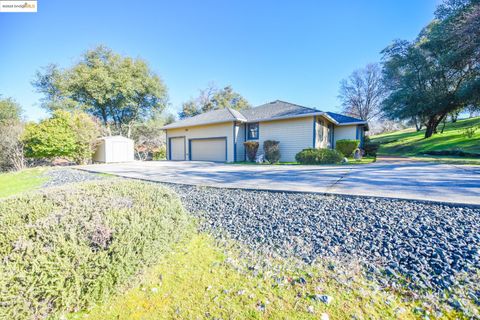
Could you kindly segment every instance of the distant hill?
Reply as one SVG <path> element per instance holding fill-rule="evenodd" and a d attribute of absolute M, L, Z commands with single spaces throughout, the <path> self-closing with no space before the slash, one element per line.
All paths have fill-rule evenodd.
<path fill-rule="evenodd" d="M 380 135 L 370 136 L 372 142 L 377 142 L 381 144 L 379 151 L 379 155 L 411 156 L 423 156 L 427 155 L 440 157 L 442 156 L 451 157 L 480 158 L 480 117 L 476 117 L 468 119 L 459 120 L 455 123 L 447 123 L 444 132 L 433 135 L 431 138 L 424 139 L 424 130 L 417 132 L 413 129 L 407 129 Z M 474 127 L 475 132 L 470 139 L 467 135 L 467 129 L 473 130 Z M 441 123 L 438 128 L 439 133 L 442 127 Z"/>

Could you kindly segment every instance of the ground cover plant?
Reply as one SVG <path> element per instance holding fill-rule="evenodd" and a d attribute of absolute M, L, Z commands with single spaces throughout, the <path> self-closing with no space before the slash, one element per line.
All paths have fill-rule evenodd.
<path fill-rule="evenodd" d="M 64 186 L 32 194 L 0 200 L 0 255 L 2 259 L 0 266 L 0 294 L 2 301 L 0 308 L 0 318 L 11 319 L 38 319 L 50 317 L 56 318 L 62 313 L 85 308 L 108 297 L 144 268 L 158 261 L 160 256 L 189 230 L 190 222 L 178 198 L 168 189 L 146 183 L 109 179 L 104 181 Z"/>

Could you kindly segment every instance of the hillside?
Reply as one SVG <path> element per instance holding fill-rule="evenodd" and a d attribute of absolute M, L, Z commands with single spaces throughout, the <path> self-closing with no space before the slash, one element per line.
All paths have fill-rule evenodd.
<path fill-rule="evenodd" d="M 388 155 L 416 157 L 421 156 L 432 156 L 427 154 L 431 152 L 460 150 L 467 153 L 480 153 L 480 117 L 476 117 L 468 119 L 459 120 L 455 123 L 447 123 L 444 132 L 436 134 L 430 138 L 424 139 L 424 130 L 417 132 L 412 128 L 371 137 L 372 142 L 377 142 L 381 144 L 378 155 Z M 466 133 L 466 129 L 476 128 L 474 135 L 470 139 Z M 467 155 L 466 157 L 456 157 L 457 158 L 474 159 L 478 156 Z M 434 156 L 435 158 L 456 158 L 450 155 L 448 156 Z M 441 130 L 441 124 L 438 129 Z"/>

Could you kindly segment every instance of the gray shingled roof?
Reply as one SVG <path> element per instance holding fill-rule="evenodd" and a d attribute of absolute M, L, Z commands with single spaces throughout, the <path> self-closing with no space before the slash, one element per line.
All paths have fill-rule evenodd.
<path fill-rule="evenodd" d="M 318 114 L 322 112 L 312 108 L 305 107 L 298 105 L 278 100 L 272 102 L 250 109 L 242 111 L 242 114 L 246 117 L 248 122 L 255 122 L 259 121 L 302 116 L 312 114 Z"/>
<path fill-rule="evenodd" d="M 253 122 L 264 121 L 287 118 L 292 118 L 313 115 L 321 115 L 326 116 L 338 124 L 355 123 L 366 123 L 365 121 L 358 119 L 330 112 L 323 112 L 316 109 L 302 106 L 283 101 L 278 100 L 250 109 L 239 111 L 228 108 L 208 112 L 173 123 L 163 127 L 163 129 L 169 129 L 216 123 L 235 121 L 240 122 Z"/>
<path fill-rule="evenodd" d="M 214 110 L 191 117 L 172 123 L 163 127 L 162 129 L 170 129 L 184 127 L 194 126 L 207 124 L 227 122 L 234 121 L 245 122 L 246 118 L 242 114 L 235 110 L 228 108 L 223 109 Z"/>

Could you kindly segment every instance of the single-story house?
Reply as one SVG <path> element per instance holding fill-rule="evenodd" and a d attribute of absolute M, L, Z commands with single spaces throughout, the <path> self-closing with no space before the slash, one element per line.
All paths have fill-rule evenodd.
<path fill-rule="evenodd" d="M 254 108 L 239 111 L 228 108 L 207 112 L 164 126 L 167 142 L 167 160 L 188 160 L 230 162 L 245 161 L 246 155 L 243 142 L 252 140 L 260 142 L 258 154 L 263 154 L 263 141 L 268 140 L 276 140 L 280 142 L 281 161 L 288 162 L 295 161 L 295 154 L 306 148 L 334 148 L 336 141 L 343 139 L 359 139 L 362 147 L 365 133 L 368 128 L 368 123 L 362 120 L 330 112 L 324 112 L 314 109 L 278 100 Z"/>

